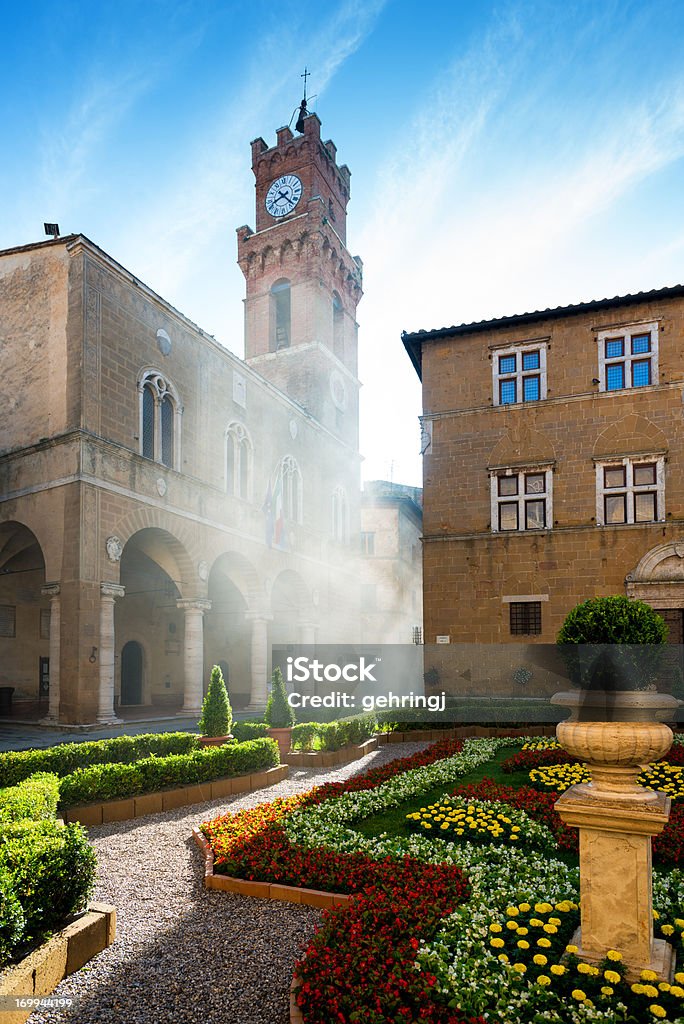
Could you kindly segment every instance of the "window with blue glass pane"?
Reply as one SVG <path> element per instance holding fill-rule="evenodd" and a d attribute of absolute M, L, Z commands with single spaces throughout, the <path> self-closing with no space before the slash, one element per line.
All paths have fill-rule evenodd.
<path fill-rule="evenodd" d="M 539 377 L 533 376 L 523 378 L 523 397 L 525 401 L 535 401 L 540 399 L 540 382 Z"/>
<path fill-rule="evenodd" d="M 621 389 L 625 387 L 624 380 L 624 364 L 616 364 L 606 366 L 606 390 L 612 390 Z"/>
<path fill-rule="evenodd" d="M 499 356 L 499 373 L 502 374 L 512 373 L 516 372 L 516 354 L 505 356 Z"/>
<path fill-rule="evenodd" d="M 504 381 L 500 381 L 500 404 L 511 404 L 516 402 L 516 384 L 515 380 L 506 380 Z"/>
<path fill-rule="evenodd" d="M 624 355 L 624 338 L 618 338 L 616 339 L 607 339 L 605 343 L 605 355 L 606 359 L 617 358 Z"/>
<path fill-rule="evenodd" d="M 632 383 L 634 387 L 645 386 L 651 384 L 650 373 L 650 360 L 645 360 L 632 363 Z"/>
<path fill-rule="evenodd" d="M 532 370 L 540 368 L 540 354 L 538 350 L 533 352 L 527 352 L 522 354 L 523 370 Z"/>
<path fill-rule="evenodd" d="M 631 342 L 631 351 L 633 355 L 646 353 L 650 351 L 650 334 L 633 336 Z"/>

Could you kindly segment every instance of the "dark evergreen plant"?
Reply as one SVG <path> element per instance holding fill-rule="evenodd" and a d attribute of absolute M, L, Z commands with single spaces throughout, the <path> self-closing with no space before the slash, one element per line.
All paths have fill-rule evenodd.
<path fill-rule="evenodd" d="M 211 673 L 210 684 L 202 705 L 202 715 L 198 725 L 201 734 L 208 737 L 224 736 L 230 734 L 232 722 L 232 711 L 220 666 L 214 666 Z"/>
<path fill-rule="evenodd" d="M 267 724 L 272 728 L 283 728 L 292 727 L 295 722 L 295 714 L 288 702 L 286 689 L 281 670 L 278 666 L 272 673 L 271 688 L 264 717 Z"/>

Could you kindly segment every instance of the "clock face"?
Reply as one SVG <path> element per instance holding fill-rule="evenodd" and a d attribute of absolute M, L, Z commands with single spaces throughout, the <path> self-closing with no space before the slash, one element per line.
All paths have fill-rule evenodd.
<path fill-rule="evenodd" d="M 280 177 L 271 184 L 265 199 L 266 210 L 273 217 L 281 217 L 290 213 L 297 206 L 302 194 L 302 183 L 297 176 L 289 174 Z"/>

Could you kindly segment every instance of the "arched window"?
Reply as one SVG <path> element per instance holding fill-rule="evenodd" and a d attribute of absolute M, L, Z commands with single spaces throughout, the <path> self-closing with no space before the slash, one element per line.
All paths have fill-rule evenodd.
<path fill-rule="evenodd" d="M 344 314 L 341 300 L 338 292 L 333 292 L 333 301 L 332 305 L 333 311 L 333 350 L 335 355 L 342 360 L 344 359 Z"/>
<path fill-rule="evenodd" d="M 349 539 L 349 510 L 347 498 L 345 490 L 341 487 L 337 487 L 333 493 L 332 498 L 332 533 L 333 539 L 341 543 L 347 543 Z"/>
<path fill-rule="evenodd" d="M 177 392 L 171 383 L 156 370 L 146 370 L 137 384 L 140 397 L 140 453 L 146 458 L 152 459 L 174 469 L 180 469 L 180 419 L 182 412 Z"/>
<path fill-rule="evenodd" d="M 291 287 L 288 279 L 280 279 L 271 286 L 270 293 L 271 314 L 270 319 L 270 351 L 274 352 L 290 346 L 291 338 Z"/>
<path fill-rule="evenodd" d="M 250 501 L 252 497 L 252 472 L 253 450 L 251 439 L 244 425 L 236 421 L 230 424 L 226 431 L 226 490 L 228 494 Z"/>
<path fill-rule="evenodd" d="M 298 523 L 302 523 L 302 477 L 296 460 L 291 456 L 286 456 L 281 463 L 282 506 L 284 518 Z"/>

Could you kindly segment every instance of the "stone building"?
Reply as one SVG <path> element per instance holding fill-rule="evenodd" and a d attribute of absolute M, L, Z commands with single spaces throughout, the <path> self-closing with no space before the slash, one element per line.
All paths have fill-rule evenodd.
<path fill-rule="evenodd" d="M 599 595 L 624 594 L 645 600 L 666 616 L 672 641 L 682 643 L 684 590 L 684 285 L 437 330 L 404 334 L 404 344 L 423 385 L 425 641 L 553 641 L 566 614 L 577 602 Z"/>
<path fill-rule="evenodd" d="M 245 362 L 228 351 L 80 233 L 0 252 L 0 378 L 4 413 L 0 444 L 0 687 L 14 687 L 14 699 L 43 700 L 40 712 L 53 722 L 110 723 L 124 706 L 151 705 L 195 715 L 212 664 L 221 663 L 235 707 L 264 707 L 272 643 L 359 640 L 358 548 L 360 528 L 356 306 L 362 294 L 362 262 L 349 254 L 345 244 L 350 171 L 337 163 L 335 145 L 320 138 L 320 120 L 311 114 L 300 137 L 283 128 L 270 149 L 261 138 L 251 144 L 256 185 L 256 229 L 238 228 L 238 257 L 246 279 Z"/>
<path fill-rule="evenodd" d="M 368 643 L 404 644 L 422 641 L 422 494 L 420 488 L 379 480 L 365 483 L 361 496 L 361 611 L 362 641 Z"/>

